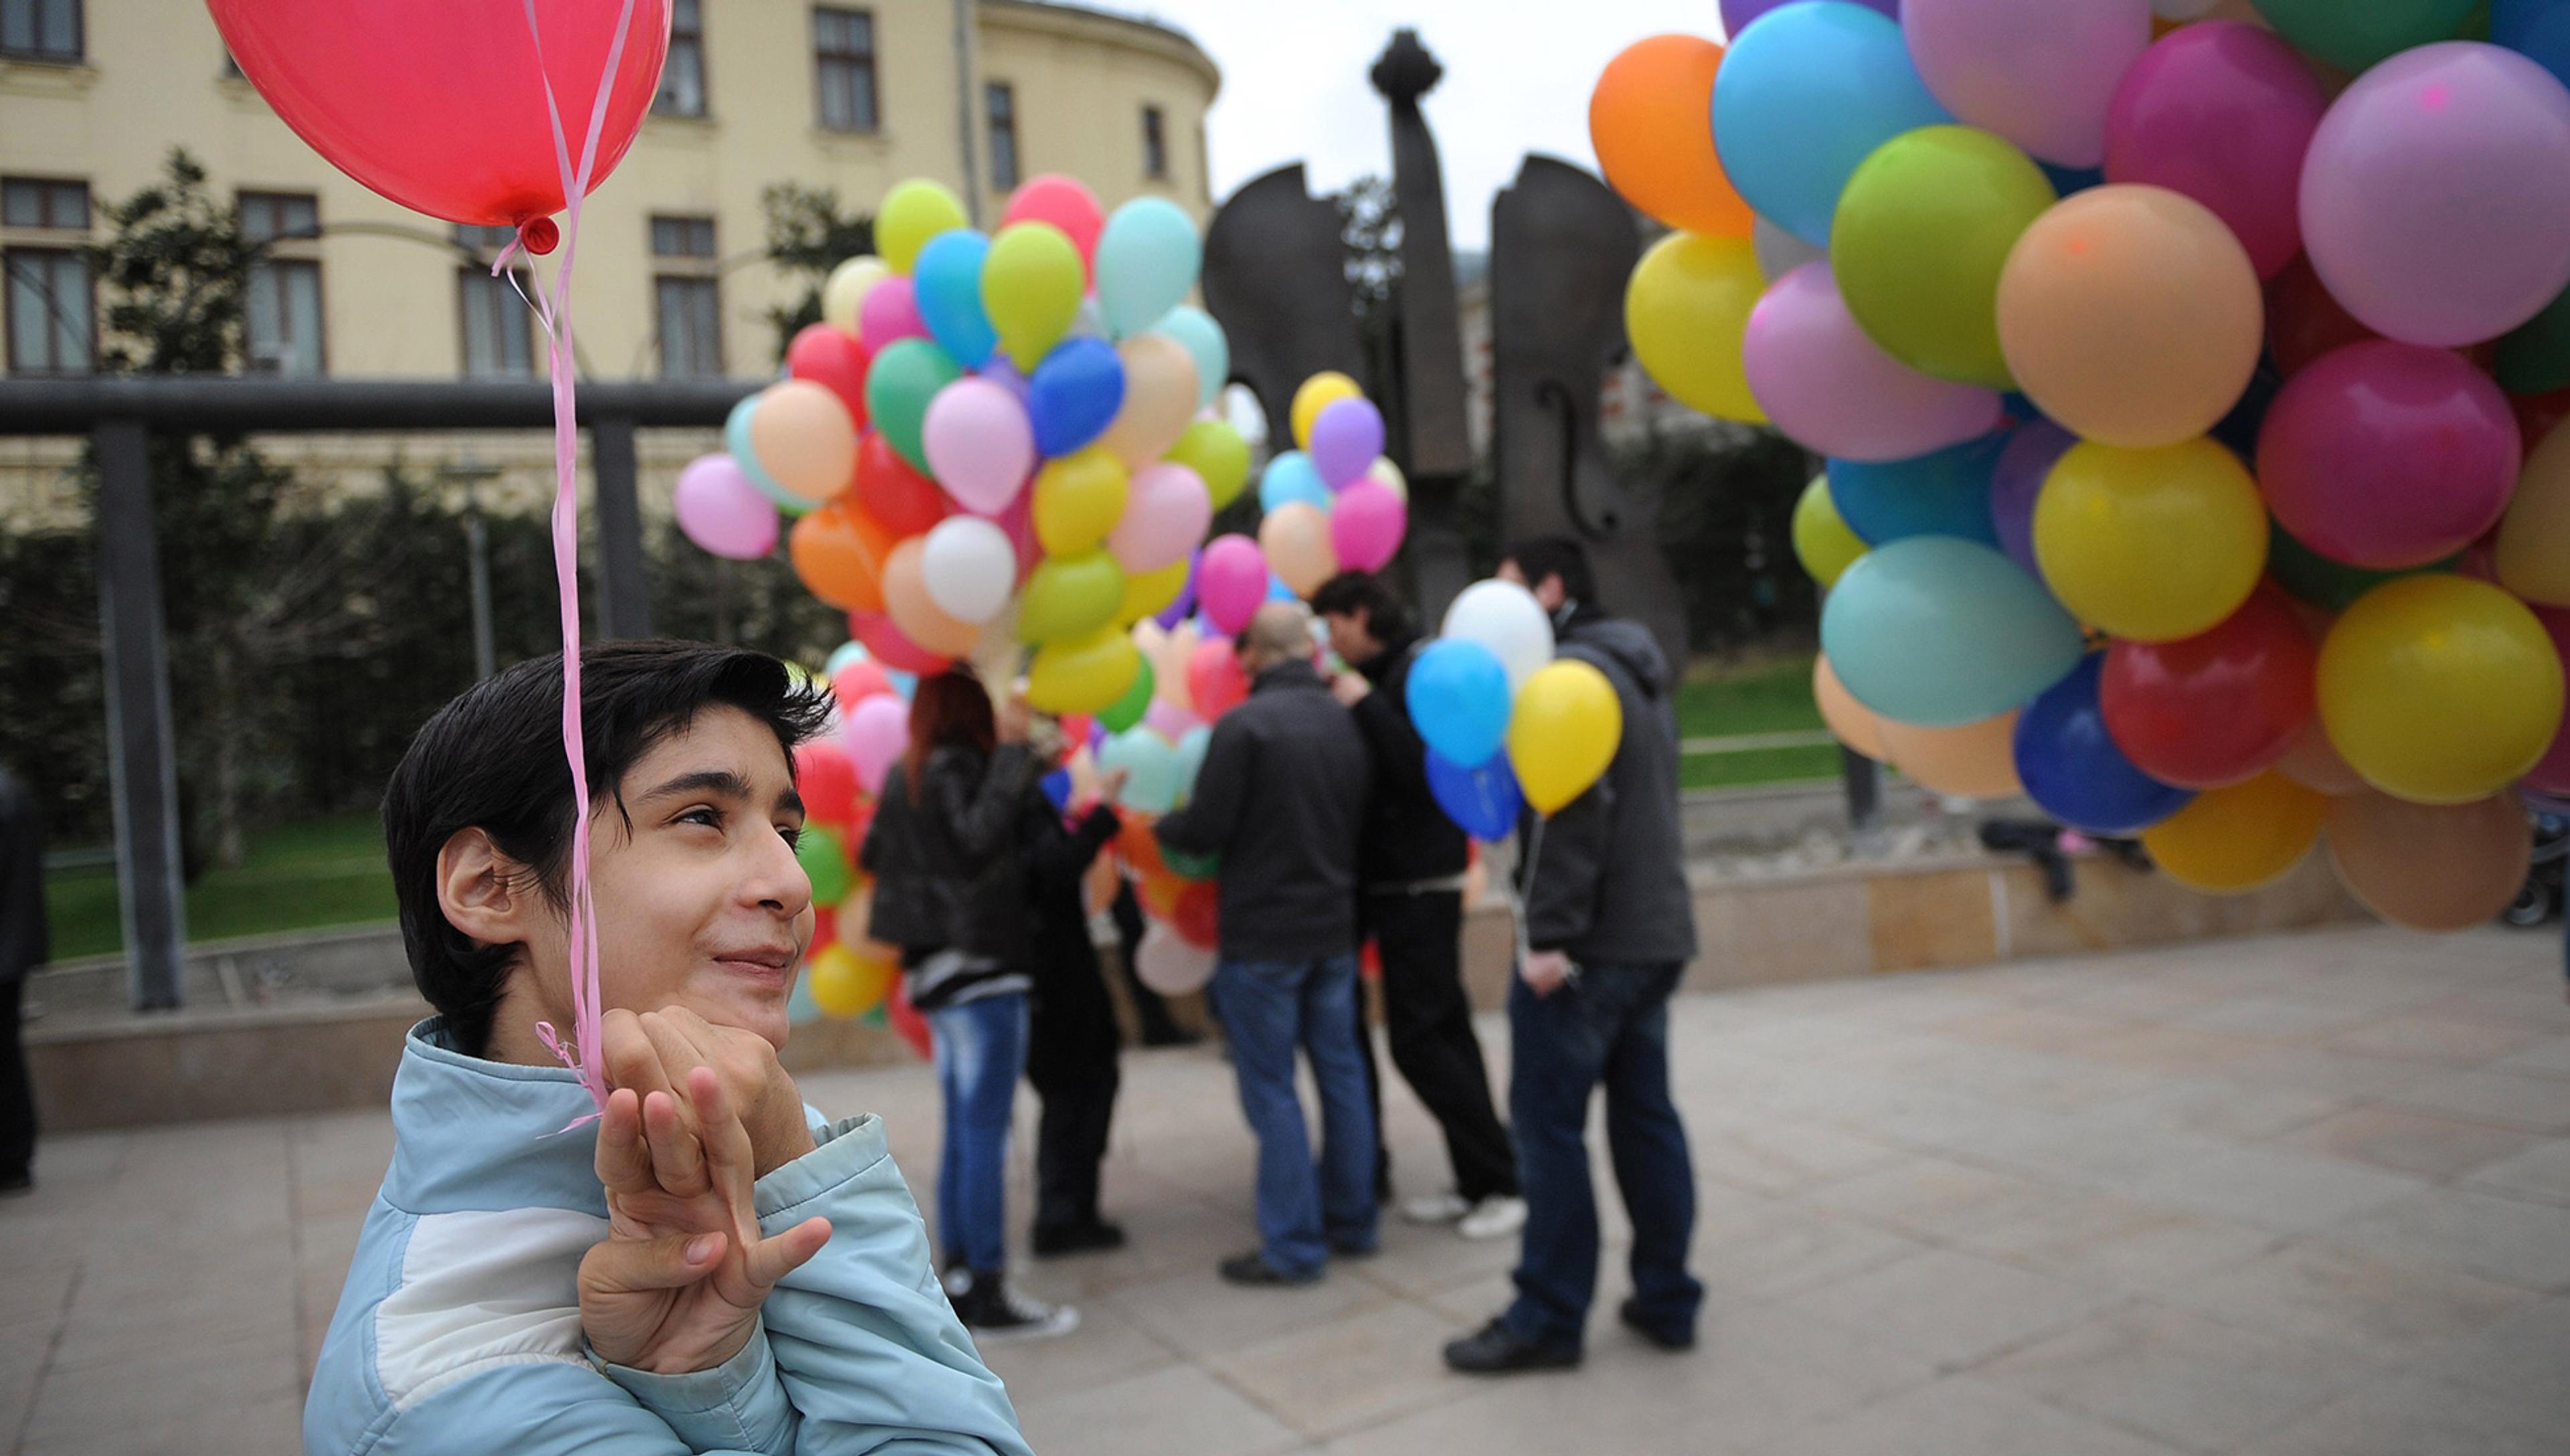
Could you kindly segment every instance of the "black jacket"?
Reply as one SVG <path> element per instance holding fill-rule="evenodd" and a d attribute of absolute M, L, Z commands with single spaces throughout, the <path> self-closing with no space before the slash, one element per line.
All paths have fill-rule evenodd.
<path fill-rule="evenodd" d="M 1118 1033 L 1089 926 L 1082 880 L 1095 857 L 1118 832 L 1119 818 L 1113 809 L 1100 804 L 1070 826 L 1038 789 L 1031 794 L 1027 856 L 1028 898 L 1032 912 L 1033 1006 L 1028 1073 L 1041 1091 L 1112 1075 Z"/>
<path fill-rule="evenodd" d="M 1248 699 L 1216 722 L 1189 804 L 1157 822 L 1161 843 L 1182 853 L 1220 853 L 1220 955 L 1231 960 L 1306 960 L 1352 952 L 1357 947 L 1357 865 L 1372 766 L 1366 739 L 1308 662 L 1289 661 L 1261 673 Z"/>
<path fill-rule="evenodd" d="M 0 769 L 0 985 L 17 981 L 49 959 L 49 938 L 42 870 L 43 814 L 32 794 L 4 769 Z"/>
<path fill-rule="evenodd" d="M 1582 604 L 1558 628 L 1557 656 L 1581 659 L 1601 669 L 1617 693 L 1623 721 L 1621 742 L 1600 781 L 1542 825 L 1538 844 L 1531 816 L 1520 830 L 1528 861 L 1519 872 L 1531 947 L 1564 950 L 1579 964 L 1670 964 L 1690 960 L 1697 946 L 1678 806 L 1678 744 L 1670 668 L 1647 628 Z"/>
<path fill-rule="evenodd" d="M 888 775 L 859 862 L 875 879 L 867 934 L 910 952 L 950 949 L 993 958 L 1012 968 L 1025 969 L 1031 953 L 1026 875 L 1027 797 L 1036 780 L 1036 761 L 1023 745 L 1003 745 L 988 759 L 968 747 L 940 747 L 928 758 L 916 796 L 905 787 L 905 767 L 897 763 Z"/>
<path fill-rule="evenodd" d="M 1412 722 L 1406 698 L 1407 681 L 1418 654 L 1418 638 L 1409 635 L 1389 643 L 1379 655 L 1359 669 L 1375 689 L 1353 707 L 1352 714 L 1372 750 L 1376 778 L 1366 814 L 1360 869 L 1363 885 L 1369 888 L 1401 886 L 1462 875 L 1468 866 L 1468 838 L 1436 802 L 1426 774 L 1426 745 Z"/>

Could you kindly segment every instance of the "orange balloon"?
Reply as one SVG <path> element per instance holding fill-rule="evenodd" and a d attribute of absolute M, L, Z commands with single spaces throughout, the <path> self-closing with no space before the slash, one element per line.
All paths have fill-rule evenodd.
<path fill-rule="evenodd" d="M 2277 772 L 2305 787 L 2333 797 L 2351 795 L 2365 791 L 2365 783 L 2330 742 L 2325 729 L 2315 713 L 2294 744 L 2274 766 Z"/>
<path fill-rule="evenodd" d="M 2013 757 L 2013 731 L 2019 711 L 2012 709 L 1993 717 L 1956 727 L 1932 728 L 1879 719 L 1882 745 L 1891 761 L 1905 776 L 1941 795 L 1980 799 L 2009 797 L 2022 792 Z"/>
<path fill-rule="evenodd" d="M 1752 228 L 1753 212 L 1731 184 L 1715 151 L 1710 120 L 1711 98 L 1726 50 L 1721 45 L 1694 36 L 1671 34 L 1647 38 L 1629 47 L 1608 63 L 1592 94 L 1588 115 L 1592 144 L 1607 182 L 1632 205 L 1673 228 L 1724 236 L 1747 236 Z"/>
<path fill-rule="evenodd" d="M 1258 543 L 1272 572 L 1299 596 L 1307 598 L 1340 569 L 1331 538 L 1327 516 L 1307 502 L 1290 502 L 1264 518 L 1258 529 Z"/>
<path fill-rule="evenodd" d="M 1136 813 L 1122 815 L 1116 839 L 1116 850 L 1137 879 L 1169 875 L 1153 826 L 1153 817 Z"/>
<path fill-rule="evenodd" d="M 1891 758 L 1883 739 L 1884 719 L 1855 699 L 1841 683 L 1825 654 L 1814 659 L 1813 695 L 1830 731 L 1848 748 L 1878 762 Z"/>
<path fill-rule="evenodd" d="M 846 404 L 830 388 L 806 379 L 788 379 L 764 389 L 748 423 L 751 452 L 774 481 L 799 498 L 817 502 L 831 500 L 850 487 L 858 454 L 858 430 Z"/>
<path fill-rule="evenodd" d="M 886 558 L 880 575 L 885 611 L 905 637 L 927 651 L 951 658 L 970 654 L 981 636 L 981 626 L 951 617 L 934 603 L 925 585 L 923 538 L 914 537 L 898 543 Z"/>
<path fill-rule="evenodd" d="M 1193 420 L 1200 395 L 1195 358 L 1179 341 L 1162 334 L 1140 333 L 1115 346 L 1124 371 L 1125 387 L 1121 408 L 1097 441 L 1132 471 L 1138 471 L 1160 460 L 1179 440 Z"/>
<path fill-rule="evenodd" d="M 2377 915 L 2392 923 L 2429 932 L 2458 930 L 2492 920 L 2508 906 L 2524 883 L 2531 857 L 2531 832 L 2524 810 L 2511 794 L 2453 806 L 2420 805 L 2369 792 L 2333 801 L 2327 829 L 2332 863 L 2346 889 Z"/>
<path fill-rule="evenodd" d="M 1166 872 L 1160 874 L 1137 876 L 1135 884 L 1136 897 L 1142 909 L 1153 919 L 1168 921 L 1176 915 L 1181 899 L 1189 888 L 1187 883 Z"/>
<path fill-rule="evenodd" d="M 814 596 L 828 604 L 850 612 L 880 613 L 887 607 L 882 582 L 883 565 L 900 539 L 862 510 L 846 504 L 832 504 L 814 510 L 797 520 L 789 533 L 789 555 L 797 574 Z"/>

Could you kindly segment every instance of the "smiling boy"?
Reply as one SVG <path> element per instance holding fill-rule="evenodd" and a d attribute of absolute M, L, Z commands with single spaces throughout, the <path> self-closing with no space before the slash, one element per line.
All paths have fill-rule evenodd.
<path fill-rule="evenodd" d="M 584 651 L 582 696 L 609 1103 L 603 1116 L 544 1030 L 574 1025 L 567 911 L 574 794 L 560 751 L 561 661 L 534 659 L 476 686 L 430 719 L 394 773 L 383 807 L 387 844 L 413 977 L 438 1014 L 411 1030 L 392 1096 L 395 1154 L 367 1219 L 310 1389 L 303 1433 L 308 1454 L 515 1453 L 894 1452 L 1018 1456 L 1027 1451 L 1005 1392 L 975 1351 L 937 1282 L 921 1218 L 871 1115 L 819 1126 L 777 1062 L 793 975 L 814 924 L 809 885 L 792 852 L 802 819 L 790 751 L 828 725 L 827 700 L 793 685 L 779 661 L 753 652 L 669 642 L 624 642 Z"/>

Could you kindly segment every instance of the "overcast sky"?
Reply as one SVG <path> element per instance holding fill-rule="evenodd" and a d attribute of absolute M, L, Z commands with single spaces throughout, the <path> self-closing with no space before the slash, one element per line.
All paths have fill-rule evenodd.
<path fill-rule="evenodd" d="M 1151 15 L 1187 30 L 1221 67 L 1224 82 L 1209 121 L 1208 143 L 1216 197 L 1277 166 L 1304 159 L 1315 190 L 1330 191 L 1368 173 L 1390 174 L 1387 112 L 1365 75 L 1397 27 L 1414 26 L 1447 73 L 1424 105 L 1443 159 L 1450 224 L 1458 248 L 1486 246 L 1492 195 L 1513 178 L 1522 154 L 1544 152 L 1596 170 L 1585 127 L 1586 102 L 1599 72 L 1618 51 L 1644 36 L 1673 31 L 1719 37 L 1716 0 L 1297 0 L 1289 6 L 1242 0 L 1104 0 L 1101 7 Z"/>

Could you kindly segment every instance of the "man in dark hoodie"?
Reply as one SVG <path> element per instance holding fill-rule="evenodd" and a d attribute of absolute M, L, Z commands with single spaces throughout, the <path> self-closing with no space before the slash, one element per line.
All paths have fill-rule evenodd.
<path fill-rule="evenodd" d="M 1349 570 L 1317 589 L 1311 604 L 1327 625 L 1333 650 L 1353 669 L 1333 679 L 1333 692 L 1349 709 L 1372 750 L 1376 774 L 1360 861 L 1362 932 L 1373 937 L 1381 955 L 1388 1041 L 1393 1062 L 1443 1130 L 1456 1182 L 1453 1192 L 1414 1199 L 1401 1207 L 1412 1222 L 1456 1224 L 1467 1239 L 1496 1239 L 1515 1234 L 1525 1222 L 1512 1145 L 1496 1111 L 1459 966 L 1467 844 L 1466 836 L 1436 802 L 1427 777 L 1426 746 L 1410 718 L 1405 688 L 1421 642 L 1406 606 L 1377 576 Z M 1370 1083 L 1380 1129 L 1380 1078 L 1370 1074 Z"/>
<path fill-rule="evenodd" d="M 1611 1160 L 1633 1230 L 1630 1264 L 1634 1292 L 1620 1307 L 1621 1320 L 1656 1347 L 1691 1348 L 1703 1287 L 1685 1269 L 1694 1218 L 1694 1180 L 1685 1133 L 1669 1091 L 1667 1002 L 1696 946 L 1677 800 L 1678 751 L 1670 667 L 1647 630 L 1601 609 L 1582 547 L 1567 540 L 1546 537 L 1512 546 L 1498 574 L 1527 586 L 1553 618 L 1558 656 L 1579 658 L 1602 671 L 1617 693 L 1623 725 L 1619 746 L 1599 782 L 1544 822 L 1520 834 L 1527 851 L 1520 873 L 1526 952 L 1511 990 L 1511 1117 L 1529 1209 L 1511 1306 L 1477 1333 L 1446 1346 L 1448 1364 L 1466 1372 L 1491 1374 L 1577 1365 L 1596 1278 L 1599 1237 L 1584 1131 L 1591 1092 L 1603 1082 Z"/>

